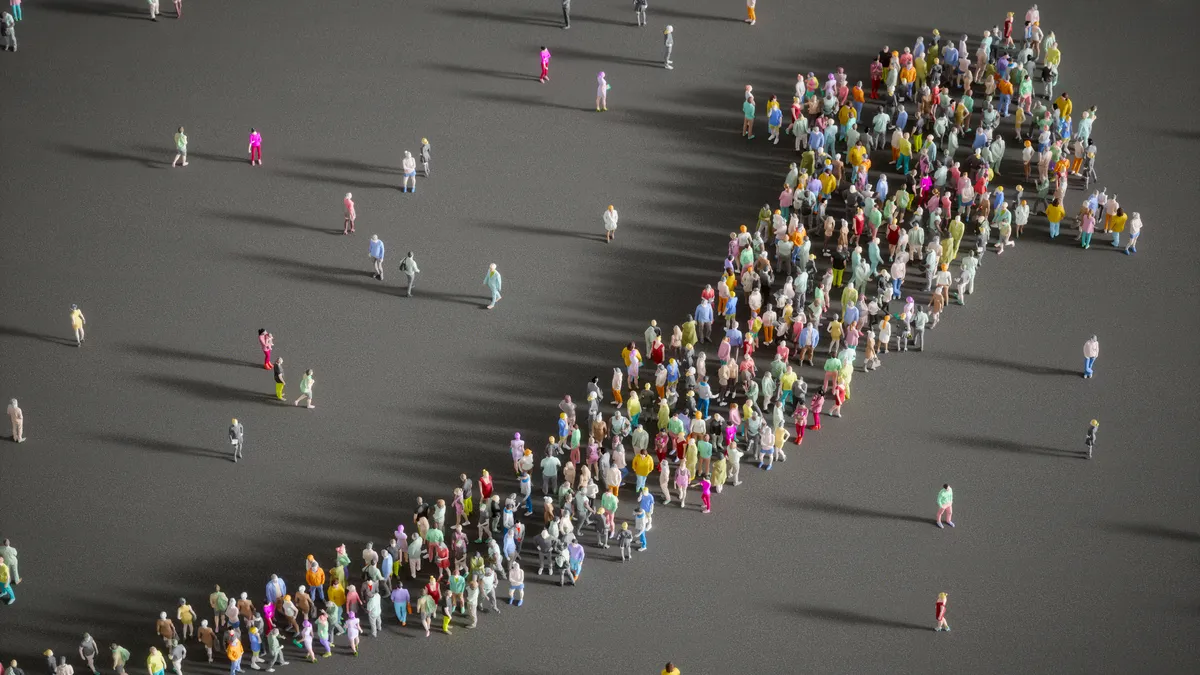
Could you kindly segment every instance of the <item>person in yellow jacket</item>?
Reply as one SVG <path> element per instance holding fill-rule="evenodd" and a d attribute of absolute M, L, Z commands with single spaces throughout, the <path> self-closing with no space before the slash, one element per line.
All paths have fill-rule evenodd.
<path fill-rule="evenodd" d="M 1120 235 L 1124 231 L 1129 216 L 1119 207 L 1111 218 L 1108 224 L 1109 229 L 1112 235 L 1112 246 L 1119 247 L 1120 243 Z"/>
<path fill-rule="evenodd" d="M 237 637 L 232 637 L 226 648 L 226 655 L 231 664 L 230 671 L 231 675 L 238 672 L 242 672 L 241 663 L 241 659 L 244 653 L 244 649 L 240 641 Z"/>
<path fill-rule="evenodd" d="M 148 672 L 152 675 L 164 675 L 166 666 L 166 661 L 162 655 L 156 647 L 151 647 L 149 655 L 146 662 Z"/>
<path fill-rule="evenodd" d="M 648 475 L 654 470 L 654 460 L 645 448 L 637 453 L 632 461 L 632 468 L 635 474 L 636 478 L 635 492 L 640 494 L 646 483 Z"/>
<path fill-rule="evenodd" d="M 634 394 L 631 394 L 626 401 L 627 412 L 630 418 L 631 425 L 635 427 L 638 425 L 642 407 L 638 396 Z"/>

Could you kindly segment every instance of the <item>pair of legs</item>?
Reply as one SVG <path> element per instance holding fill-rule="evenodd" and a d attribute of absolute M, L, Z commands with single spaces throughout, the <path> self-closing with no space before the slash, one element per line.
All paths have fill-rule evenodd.
<path fill-rule="evenodd" d="M 75 336 L 77 341 L 77 345 L 81 345 L 85 338 L 86 337 L 84 328 L 81 326 L 74 329 Z"/>
<path fill-rule="evenodd" d="M 250 162 L 252 165 L 256 164 L 261 165 L 262 161 L 261 157 L 262 155 L 261 150 L 261 146 L 251 146 L 250 151 Z"/>
<path fill-rule="evenodd" d="M 410 172 L 405 172 L 403 177 L 402 188 L 402 192 L 411 192 L 415 193 L 415 171 Z"/>
<path fill-rule="evenodd" d="M 188 166 L 186 151 L 182 151 L 177 153 L 172 163 L 172 167 L 175 167 L 182 159 L 182 166 Z"/>
<path fill-rule="evenodd" d="M 294 402 L 294 405 L 299 406 L 300 402 L 307 399 L 307 408 L 311 409 L 315 407 L 315 406 L 311 392 L 302 393 L 300 397 Z"/>
<path fill-rule="evenodd" d="M 383 260 L 379 258 L 372 258 L 375 279 L 383 280 Z"/>
<path fill-rule="evenodd" d="M 952 505 L 947 505 L 938 509 L 936 522 L 938 527 L 942 527 L 942 518 L 944 514 L 946 518 L 946 523 L 954 528 L 954 524 L 952 520 Z"/>
<path fill-rule="evenodd" d="M 597 111 L 607 111 L 606 94 L 596 96 L 596 107 Z"/>
<path fill-rule="evenodd" d="M 156 18 L 159 11 L 159 4 L 158 0 L 150 0 L 149 4 L 150 18 L 151 20 L 156 21 Z"/>
<path fill-rule="evenodd" d="M 488 309 L 493 309 L 498 302 L 502 297 L 498 290 L 492 289 L 491 292 L 491 301 L 487 308 Z"/>
<path fill-rule="evenodd" d="M 355 219 L 348 216 L 344 218 L 344 230 L 343 234 L 349 234 L 355 232 L 354 223 L 355 225 Z"/>

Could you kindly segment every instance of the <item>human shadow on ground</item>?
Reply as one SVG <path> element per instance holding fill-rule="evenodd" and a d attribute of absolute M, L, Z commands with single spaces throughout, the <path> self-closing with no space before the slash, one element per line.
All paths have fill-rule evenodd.
<path fill-rule="evenodd" d="M 126 344 L 119 346 L 121 350 L 143 357 L 163 359 L 177 361 L 190 361 L 207 364 L 252 367 L 258 369 L 262 369 L 262 364 L 256 361 L 239 359 L 168 347 L 152 344 Z"/>
<path fill-rule="evenodd" d="M 457 75 L 475 75 L 492 78 L 497 78 L 524 81 L 539 81 L 539 76 L 532 73 L 525 73 L 467 66 L 436 62 L 425 65 L 434 69 Z"/>
<path fill-rule="evenodd" d="M 903 521 L 933 525 L 933 521 L 928 518 L 910 514 L 894 513 L 864 508 L 817 499 L 807 498 L 789 498 L 782 501 L 784 504 L 790 507 L 823 515 L 844 516 L 868 519 Z"/>
<path fill-rule="evenodd" d="M 401 282 L 405 284 L 400 289 L 399 296 L 412 300 L 420 300 L 429 299 L 437 301 L 460 304 L 485 308 L 490 302 L 490 296 L 445 292 L 446 291 L 416 289 L 410 298 L 405 294 L 406 282 Z"/>
<path fill-rule="evenodd" d="M 976 357 L 948 352 L 933 351 L 928 354 L 932 358 L 982 366 L 999 369 L 1008 370 L 1030 375 L 1057 376 L 1069 375 L 1079 377 L 1082 373 L 1082 369 L 1076 370 L 1018 362 L 992 357 Z"/>
<path fill-rule="evenodd" d="M 708 14 L 679 10 L 668 8 L 653 8 L 652 15 L 675 19 L 687 19 L 709 21 L 734 22 L 744 22 L 744 18 L 738 15 L 722 15 Z"/>
<path fill-rule="evenodd" d="M 76 346 L 75 340 L 69 338 L 37 333 L 12 326 L 0 325 L 0 336 L 7 336 L 21 338 L 27 338 L 60 345 L 69 346 Z"/>
<path fill-rule="evenodd" d="M 1200 543 L 1200 532 L 1176 529 L 1152 524 L 1110 522 L 1103 525 L 1104 529 L 1112 532 L 1186 543 Z"/>
<path fill-rule="evenodd" d="M 539 236 L 545 236 L 564 237 L 603 242 L 605 238 L 604 234 L 573 231 L 542 226 L 505 222 L 476 220 L 466 223 L 470 226 L 491 230 L 501 230 L 512 233 Z"/>
<path fill-rule="evenodd" d="M 549 108 L 573 111 L 594 111 L 590 104 L 595 100 L 591 98 L 580 98 L 584 105 L 569 105 L 546 100 L 530 96 L 523 96 L 512 94 L 471 90 L 464 90 L 460 95 L 467 98 L 495 104 L 530 106 Z"/>
<path fill-rule="evenodd" d="M 602 17 L 598 17 L 572 14 L 571 17 L 573 21 L 606 25 L 627 27 L 628 26 L 636 26 L 636 21 L 626 21 Z"/>
<path fill-rule="evenodd" d="M 130 162 L 140 164 L 147 167 L 155 167 L 166 162 L 157 162 L 140 153 L 128 153 L 98 148 L 91 148 L 70 144 L 60 143 L 51 145 L 56 151 L 84 160 L 103 162 Z"/>
<path fill-rule="evenodd" d="M 399 181 L 392 183 L 372 182 L 337 176 L 331 176 L 290 169 L 282 169 L 275 172 L 285 177 L 303 181 L 321 184 L 332 192 L 347 188 L 351 191 L 365 189 L 380 189 L 401 190 Z"/>
<path fill-rule="evenodd" d="M 469 8 L 446 8 L 443 13 L 459 18 L 479 20 L 489 23 L 505 23 L 519 25 L 558 27 L 563 24 L 557 15 L 519 15 L 487 11 Z"/>
<path fill-rule="evenodd" d="M 304 229 L 331 234 L 339 234 L 343 231 L 330 227 L 326 228 L 310 224 L 301 223 L 276 216 L 265 214 L 209 210 L 204 212 L 203 217 L 221 221 L 250 224 L 282 229 Z"/>
<path fill-rule="evenodd" d="M 931 630 L 930 626 L 914 623 L 884 618 L 837 608 L 823 607 L 801 604 L 779 604 L 778 610 L 801 618 L 812 619 L 852 626 L 892 628 L 910 630 Z"/>
<path fill-rule="evenodd" d="M 932 436 L 932 440 L 950 445 L 975 449 L 996 451 L 1028 455 L 1038 455 L 1063 458 L 1086 458 L 1086 451 L 1073 451 L 1049 446 L 1026 444 L 1006 439 L 964 434 L 953 434 L 937 433 Z"/>
<path fill-rule="evenodd" d="M 94 16 L 108 16 L 117 18 L 138 19 L 149 20 L 149 10 L 139 12 L 133 9 L 134 5 L 100 0 L 47 0 L 46 2 L 38 3 L 38 7 L 47 11 L 68 14 Z"/>
<path fill-rule="evenodd" d="M 101 433 L 93 435 L 90 440 L 102 443 L 123 446 L 133 447 L 157 453 L 163 453 L 210 458 L 220 458 L 230 461 L 232 460 L 232 453 L 228 451 L 223 452 L 215 448 L 208 448 L 197 446 L 191 446 L 179 443 L 129 434 L 111 433 Z"/>
<path fill-rule="evenodd" d="M 402 171 L 399 165 L 399 157 L 395 166 L 378 165 L 346 158 L 334 157 L 297 157 L 292 159 L 303 164 L 307 164 L 317 168 L 326 169 L 397 175 L 402 175 Z"/>
<path fill-rule="evenodd" d="M 216 402 L 242 401 L 247 402 L 266 402 L 275 400 L 274 395 L 269 393 L 243 389 L 215 382 L 191 379 L 177 376 L 158 374 L 144 374 L 140 378 L 149 383 L 175 393 L 183 394 L 190 397 Z"/>
<path fill-rule="evenodd" d="M 553 51 L 555 56 L 584 60 L 590 60 L 621 65 L 662 67 L 662 59 L 646 59 L 622 56 L 617 54 L 590 51 L 568 46 L 558 46 Z"/>

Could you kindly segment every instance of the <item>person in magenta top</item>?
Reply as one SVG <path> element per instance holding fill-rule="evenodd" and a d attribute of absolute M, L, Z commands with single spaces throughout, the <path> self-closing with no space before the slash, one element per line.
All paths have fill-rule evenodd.
<path fill-rule="evenodd" d="M 258 340 L 264 355 L 264 368 L 269 370 L 273 368 L 271 361 L 271 353 L 273 346 L 273 335 L 268 332 L 264 329 L 260 328 L 258 331 Z"/>
<path fill-rule="evenodd" d="M 549 63 L 551 58 L 551 54 L 547 47 L 542 46 L 540 50 L 540 54 L 541 74 L 539 80 L 542 84 L 550 79 L 548 73 Z"/>
<path fill-rule="evenodd" d="M 257 162 L 258 166 L 262 164 L 261 153 L 262 135 L 251 127 L 248 143 L 248 153 L 250 156 L 250 162 L 252 166 Z"/>
<path fill-rule="evenodd" d="M 821 426 L 820 416 L 825 402 L 825 396 L 819 391 L 814 394 L 810 407 L 810 411 L 813 419 L 812 429 L 816 430 L 820 430 Z"/>
<path fill-rule="evenodd" d="M 712 485 L 708 474 L 703 473 L 699 475 L 697 483 L 701 489 L 701 496 L 703 507 L 702 512 L 706 514 L 711 512 L 711 499 Z"/>
<path fill-rule="evenodd" d="M 356 215 L 354 202 L 352 198 L 352 193 L 346 193 L 344 200 L 344 230 L 343 234 L 349 234 L 354 232 L 354 226 Z"/>

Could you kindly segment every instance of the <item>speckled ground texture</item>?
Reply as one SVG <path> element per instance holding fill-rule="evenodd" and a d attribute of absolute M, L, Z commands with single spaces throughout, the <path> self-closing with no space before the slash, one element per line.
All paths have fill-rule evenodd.
<path fill-rule="evenodd" d="M 651 1 L 648 28 L 637 29 L 629 0 L 576 0 L 571 30 L 561 30 L 558 0 L 359 2 L 187 0 L 182 21 L 167 0 L 154 24 L 140 1 L 28 0 L 17 52 L 0 54 L 3 125 L 0 135 L 0 397 L 21 399 L 29 442 L 0 445 L 0 529 L 22 552 L 18 603 L 0 609 L 0 654 L 41 673 L 43 649 L 72 653 L 82 631 L 131 647 L 140 670 L 157 615 L 182 595 L 201 607 L 212 584 L 258 596 L 272 571 L 297 584 L 304 555 L 383 541 L 419 495 L 445 497 L 460 471 L 505 473 L 505 439 L 516 429 L 535 439 L 552 432 L 554 401 L 598 374 L 606 383 L 622 342 L 638 337 L 650 319 L 677 324 L 718 268 L 728 233 L 776 193 L 792 151 L 738 136 L 742 85 L 787 96 L 797 73 L 844 67 L 857 80 L 881 45 L 903 46 L 933 28 L 974 36 L 1022 7 L 980 2 L 759 3 L 759 25 L 747 27 L 740 0 Z M 1001 260 L 989 253 L 967 308 L 952 307 L 923 354 L 891 355 L 877 374 L 857 375 L 848 408 L 770 475 L 746 467 L 744 485 L 716 497 L 712 515 L 660 507 L 649 551 L 622 565 L 592 548 L 580 587 L 559 589 L 532 575 L 525 607 L 481 618 L 480 629 L 426 639 L 393 624 L 352 663 L 342 649 L 313 672 L 383 672 L 399 665 L 422 672 L 556 673 L 579 670 L 651 674 L 670 658 L 686 673 L 783 672 L 1195 672 L 1199 613 L 1195 386 L 1196 263 L 1178 254 L 1199 134 L 1190 125 L 1198 94 L 1185 50 L 1199 17 L 1189 2 L 1045 2 L 1041 14 L 1064 48 L 1062 85 L 1080 109 L 1099 104 L 1100 181 L 1147 224 L 1138 256 L 1117 255 L 1100 234 L 1089 252 L 1046 238 L 1042 220 Z M 296 397 L 302 368 L 316 369 L 316 410 L 274 404 L 254 337 L 260 326 L 273 331 Z M 399 158 L 425 135 L 433 144 L 433 177 L 400 194 Z M 935 493 L 944 481 L 955 486 L 957 529 L 934 528 Z M 403 298 L 395 265 L 410 248 L 423 268 L 414 298 Z M 370 279 L 366 239 L 377 232 L 389 246 L 387 282 Z M 234 415 L 246 424 L 246 460 L 228 462 L 224 429 Z M 504 301 L 487 313 L 482 277 L 489 261 L 504 272 Z M 1081 345 L 1094 331 L 1103 345 L 1095 380 L 1081 380 Z M 182 123 L 190 137 L 191 166 L 171 171 L 172 133 Z M 90 338 L 82 350 L 69 344 L 68 305 L 85 310 Z M 263 132 L 265 165 L 251 169 L 243 155 L 249 126 Z M 341 236 L 341 196 L 351 191 L 358 204 L 357 236 Z M 623 216 L 615 244 L 603 244 L 600 212 L 612 202 Z M 936 592 L 949 592 L 951 635 L 932 632 Z M 664 24 L 675 25 L 675 71 L 658 68 Z M 591 111 L 597 70 L 613 84 L 607 115 Z M 1096 459 L 1079 459 L 1086 422 L 1102 421 Z M 554 52 L 551 82 L 536 82 L 539 46 Z"/>

